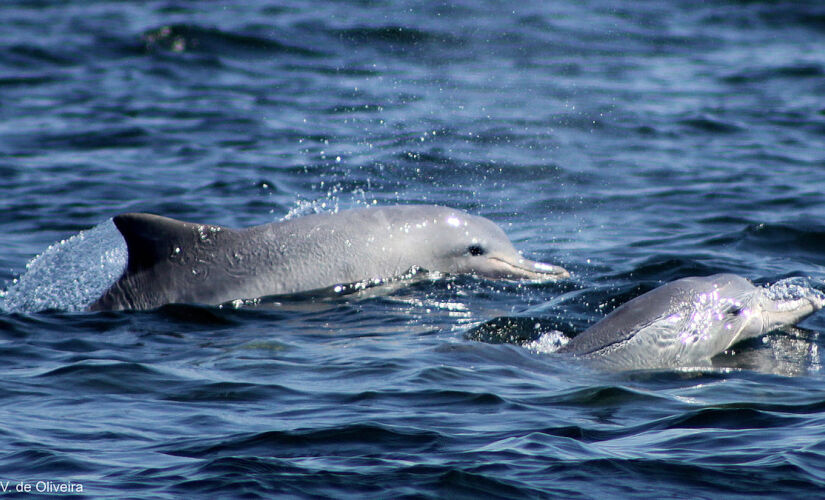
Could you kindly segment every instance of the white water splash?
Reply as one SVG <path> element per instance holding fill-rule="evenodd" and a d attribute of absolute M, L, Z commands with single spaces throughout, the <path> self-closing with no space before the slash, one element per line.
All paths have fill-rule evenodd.
<path fill-rule="evenodd" d="M 556 330 L 543 333 L 535 340 L 523 344 L 523 347 L 534 352 L 542 354 L 555 352 L 571 340 L 561 332 Z"/>
<path fill-rule="evenodd" d="M 810 280 L 800 277 L 793 277 L 777 281 L 772 285 L 764 287 L 767 297 L 781 304 L 788 304 L 788 308 L 795 307 L 796 301 L 805 300 L 810 300 L 820 308 L 825 307 L 825 294 L 811 286 Z"/>
<path fill-rule="evenodd" d="M 312 214 L 325 213 L 337 213 L 344 209 L 373 206 L 379 204 L 377 199 L 368 200 L 364 189 L 357 188 L 350 192 L 344 190 L 337 184 L 328 188 L 325 196 L 314 200 L 299 200 L 295 202 L 295 207 L 291 209 L 281 220 L 288 220 Z"/>
<path fill-rule="evenodd" d="M 127 256 L 126 244 L 110 218 L 105 222 L 51 246 L 27 264 L 27 271 L 14 281 L 0 297 L 0 309 L 9 312 L 34 312 L 49 309 L 72 311 L 82 310 L 99 297 L 119 278 L 126 266 Z"/>

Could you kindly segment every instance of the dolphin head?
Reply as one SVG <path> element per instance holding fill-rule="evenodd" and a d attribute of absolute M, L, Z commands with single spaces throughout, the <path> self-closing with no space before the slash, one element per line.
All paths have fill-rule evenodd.
<path fill-rule="evenodd" d="M 688 303 L 684 316 L 687 325 L 681 338 L 685 343 L 699 343 L 702 350 L 706 347 L 701 345 L 702 341 L 711 346 L 709 351 L 724 350 L 740 340 L 758 336 L 764 333 L 761 317 L 762 306 L 761 302 L 762 290 L 743 277 L 731 274 L 721 274 L 702 278 L 688 278 L 684 281 L 695 281 L 696 291 L 692 301 Z"/>
<path fill-rule="evenodd" d="M 739 307 L 735 306 L 727 310 L 728 320 L 732 330 L 736 331 L 736 336 L 732 339 L 731 344 L 747 338 L 755 337 L 774 330 L 793 325 L 825 306 L 825 294 L 809 286 L 798 278 L 788 278 L 766 287 L 756 287 L 752 293 L 743 301 Z"/>
<path fill-rule="evenodd" d="M 470 274 L 487 278 L 519 281 L 542 282 L 553 281 L 569 277 L 570 273 L 562 267 L 535 261 L 524 258 L 515 248 L 501 228 L 488 219 L 451 208 L 430 206 L 413 208 L 420 210 L 420 216 L 412 218 L 407 215 L 402 230 L 408 234 L 400 243 L 415 253 L 421 267 L 431 271 L 453 274 Z"/>
<path fill-rule="evenodd" d="M 680 357 L 687 360 L 709 358 L 745 339 L 757 337 L 778 329 L 793 325 L 825 305 L 825 295 L 815 289 L 795 283 L 795 279 L 783 280 L 769 287 L 754 286 L 748 279 L 732 274 L 720 274 L 702 278 L 687 278 L 681 281 L 693 287 L 694 293 L 692 300 L 685 301 L 681 308 L 682 326 L 678 332 Z"/>

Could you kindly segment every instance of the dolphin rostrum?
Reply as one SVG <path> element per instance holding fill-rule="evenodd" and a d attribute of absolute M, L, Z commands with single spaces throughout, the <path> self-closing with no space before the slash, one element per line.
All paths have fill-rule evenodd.
<path fill-rule="evenodd" d="M 321 213 L 238 230 L 217 226 L 184 222 L 151 214 L 131 213 L 115 216 L 113 222 L 126 241 L 128 256 L 125 272 L 89 309 L 96 310 L 148 309 L 171 303 L 192 303 L 215 305 L 239 299 L 252 299 L 272 295 L 296 293 L 369 280 L 384 280 L 401 276 L 413 269 L 450 274 L 471 274 L 492 279 L 551 281 L 568 277 L 569 273 L 564 268 L 524 259 L 500 228 L 488 219 L 451 208 L 429 205 L 408 205 L 354 209 L 333 213 Z"/>
<path fill-rule="evenodd" d="M 792 325 L 825 306 L 825 295 L 814 289 L 793 284 L 781 286 L 782 281 L 769 288 L 755 286 L 745 278 L 732 274 L 719 274 L 706 277 L 689 277 L 673 281 L 633 299 L 619 307 L 556 351 L 594 361 L 600 366 L 618 370 L 708 366 L 712 356 L 723 352 L 737 342 Z"/>

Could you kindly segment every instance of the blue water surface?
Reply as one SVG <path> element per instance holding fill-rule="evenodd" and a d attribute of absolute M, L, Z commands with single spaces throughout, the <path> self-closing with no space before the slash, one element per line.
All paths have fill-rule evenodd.
<path fill-rule="evenodd" d="M 526 256 L 572 269 L 574 279 L 550 285 L 499 283 L 468 277 L 418 281 L 388 293 L 238 310 L 175 304 L 146 312 L 89 313 L 62 306 L 100 283 L 71 274 L 100 264 L 85 252 L 123 263 L 116 241 L 96 240 L 37 282 L 61 292 L 36 307 L 7 307 L 0 315 L 0 485 L 69 485 L 92 497 L 179 497 L 526 498 L 705 498 L 800 497 L 821 494 L 825 485 L 825 379 L 822 350 L 825 314 L 813 315 L 796 329 L 739 344 L 706 370 L 609 373 L 596 371 L 535 347 L 540 334 L 580 332 L 622 303 L 668 280 L 731 271 L 763 284 L 798 275 L 825 290 L 825 5 L 817 1 L 628 2 L 605 0 L 536 2 L 421 1 L 209 2 L 77 0 L 7 0 L 0 3 L 0 287 L 11 291 L 29 261 L 49 247 L 126 211 L 146 211 L 186 220 L 242 227 L 309 213 L 377 204 L 436 203 L 460 208 L 498 222 Z"/>

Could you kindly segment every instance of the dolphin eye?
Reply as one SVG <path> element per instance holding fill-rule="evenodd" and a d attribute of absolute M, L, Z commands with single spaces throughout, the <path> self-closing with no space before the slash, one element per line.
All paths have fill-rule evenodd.
<path fill-rule="evenodd" d="M 473 244 L 468 247 L 467 252 L 472 256 L 480 256 L 485 254 L 486 252 L 482 246 L 477 244 Z"/>
<path fill-rule="evenodd" d="M 743 308 L 740 306 L 731 306 L 726 312 L 726 314 L 733 316 L 737 316 L 741 314 L 743 312 Z"/>

